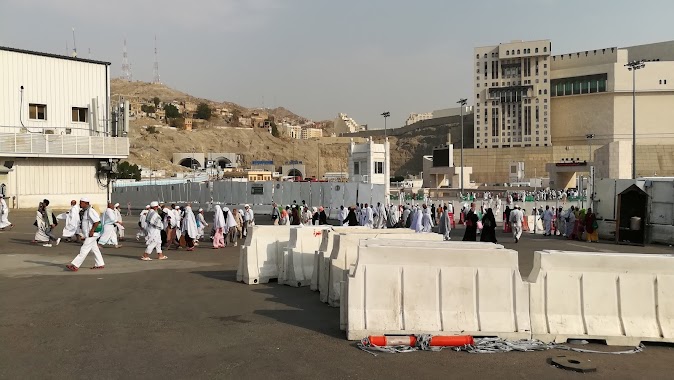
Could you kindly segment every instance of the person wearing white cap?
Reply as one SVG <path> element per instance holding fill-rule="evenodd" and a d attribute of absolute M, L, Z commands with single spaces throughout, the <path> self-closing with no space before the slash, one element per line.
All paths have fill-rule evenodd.
<path fill-rule="evenodd" d="M 244 207 L 243 219 L 244 223 L 243 228 L 243 237 L 245 238 L 247 235 L 247 228 L 256 224 L 255 223 L 254 215 L 253 211 L 248 204 L 245 204 Z"/>
<path fill-rule="evenodd" d="M 144 237 L 146 241 L 147 239 L 147 216 L 151 208 L 151 206 L 150 205 L 146 205 L 145 209 L 140 213 L 139 218 L 138 224 L 139 228 L 139 232 L 136 235 L 136 240 L 138 241 L 142 237 Z"/>
<path fill-rule="evenodd" d="M 67 212 L 66 220 L 62 235 L 68 241 L 72 241 L 75 236 L 78 232 L 80 225 L 80 209 L 75 200 L 71 200 L 71 209 Z"/>
<path fill-rule="evenodd" d="M 9 222 L 8 218 L 9 210 L 9 209 L 5 200 L 5 196 L 1 194 L 0 195 L 0 230 L 3 230 L 7 228 L 12 228 L 13 224 Z"/>
<path fill-rule="evenodd" d="M 518 243 L 521 237 L 522 233 L 522 225 L 524 216 L 519 205 L 515 205 L 515 209 L 511 211 L 509 220 L 512 226 L 512 231 L 515 242 Z"/>
<path fill-rule="evenodd" d="M 159 206 L 158 202 L 154 201 L 150 203 L 151 209 L 148 213 L 146 219 L 146 230 L 147 234 L 146 243 L 146 248 L 141 260 L 146 261 L 151 261 L 150 255 L 154 249 L 156 250 L 159 260 L 164 260 L 168 258 L 167 256 L 163 255 L 162 248 L 162 243 L 161 232 L 165 226 L 157 210 Z"/>
<path fill-rule="evenodd" d="M 108 203 L 108 206 L 103 215 L 101 219 L 102 226 L 103 224 L 102 232 L 99 239 L 99 243 L 103 246 L 107 245 L 111 245 L 117 248 L 121 247 L 118 243 L 116 229 L 115 224 L 116 226 L 117 221 L 114 209 L 114 205 L 112 203 Z"/>
<path fill-rule="evenodd" d="M 204 212 L 203 208 L 200 208 L 196 217 L 198 232 L 197 241 L 201 240 L 203 238 L 204 234 L 205 227 L 209 226 L 209 224 L 205 222 Z"/>
<path fill-rule="evenodd" d="M 115 203 L 114 207 L 114 211 L 117 222 L 115 223 L 115 227 L 118 235 L 119 241 L 123 241 L 124 239 L 124 233 L 125 229 L 123 225 L 123 223 L 120 205 L 119 203 Z"/>
<path fill-rule="evenodd" d="M 80 200 L 80 207 L 83 211 L 83 215 L 81 221 L 81 226 L 85 239 L 79 253 L 71 263 L 71 264 L 66 265 L 66 268 L 72 271 L 77 271 L 80 267 L 90 252 L 94 252 L 95 264 L 91 269 L 103 269 L 105 265 L 102 255 L 97 243 L 98 237 L 101 230 L 100 228 L 101 222 L 99 215 L 90 205 L 89 199 L 85 197 Z"/>

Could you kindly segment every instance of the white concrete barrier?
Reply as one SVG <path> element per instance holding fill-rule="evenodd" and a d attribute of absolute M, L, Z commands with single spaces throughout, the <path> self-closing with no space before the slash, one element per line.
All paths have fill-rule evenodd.
<path fill-rule="evenodd" d="M 380 237 L 378 238 L 370 238 L 360 240 L 359 247 L 379 246 L 380 247 L 392 247 L 392 249 L 407 249 L 411 247 L 416 248 L 418 247 L 444 249 L 449 253 L 461 252 L 467 250 L 479 250 L 504 249 L 503 245 L 485 242 L 442 241 L 394 240 L 390 240 Z M 347 320 L 346 305 L 348 296 L 347 287 L 347 276 L 340 283 L 340 295 L 342 298 L 339 303 L 340 311 L 340 330 L 347 330 Z M 352 271 L 356 264 L 352 264 L 347 272 Z"/>
<path fill-rule="evenodd" d="M 323 236 L 324 238 L 314 260 L 315 265 L 314 268 L 318 268 L 316 282 L 316 287 L 320 292 L 320 296 L 321 302 L 328 303 L 329 283 L 331 260 L 331 256 L 336 234 L 354 234 L 365 235 L 362 237 L 372 237 L 380 235 L 389 235 L 393 234 L 398 235 L 402 234 L 407 235 L 414 236 L 415 232 L 410 229 L 374 229 L 362 227 L 337 227 Z"/>
<path fill-rule="evenodd" d="M 433 241 L 443 243 L 443 236 L 435 233 L 411 234 L 406 233 L 398 234 L 385 233 L 372 235 L 362 234 L 336 235 L 331 254 L 329 277 L 326 282 L 328 286 L 328 292 L 327 301 L 330 306 L 339 307 L 340 303 L 341 291 L 340 282 L 345 280 L 350 265 L 355 264 L 358 257 L 358 247 L 360 239 L 369 238 L 375 238 L 379 237 L 389 240 L 404 240 Z M 409 254 L 413 254 L 411 247 L 404 250 Z"/>
<path fill-rule="evenodd" d="M 290 236 L 287 248 L 284 250 L 281 271 L 279 278 L 279 283 L 297 287 L 310 285 L 311 280 L 314 268 L 314 258 L 316 250 L 320 247 L 323 236 L 323 234 L 332 227 L 328 225 L 322 226 L 312 226 L 294 227 L 290 228 Z"/>
<path fill-rule="evenodd" d="M 328 260 L 329 258 L 329 254 L 332 249 L 332 244 L 333 240 L 332 236 L 336 233 L 354 233 L 360 231 L 371 231 L 373 230 L 362 226 L 348 227 L 338 226 L 325 231 L 322 236 L 321 244 L 320 245 L 314 256 L 314 269 L 311 280 L 310 289 L 318 292 L 320 279 L 319 273 L 323 270 L 320 269 L 324 266 L 325 256 L 322 252 L 328 252 Z"/>
<path fill-rule="evenodd" d="M 605 340 L 608 345 L 634 346 L 643 341 L 656 342 L 674 342 L 674 256 L 668 255 L 583 252 L 541 251 L 534 253 L 534 266 L 529 278 L 531 290 L 530 296 L 532 336 L 545 342 L 564 342 L 569 338 Z"/>
<path fill-rule="evenodd" d="M 351 270 L 345 284 L 346 298 L 344 303 L 346 308 L 341 314 L 346 315 L 347 335 L 348 340 L 358 340 L 370 335 L 397 334 L 415 334 L 493 336 L 509 339 L 530 339 L 529 300 L 528 285 L 519 277 L 517 251 L 501 249 L 482 249 L 468 250 L 419 247 L 412 252 L 392 249 L 385 246 L 366 246 L 359 247 L 358 262 Z"/>
<path fill-rule="evenodd" d="M 254 284 L 267 283 L 271 279 L 279 278 L 277 259 L 282 249 L 287 246 L 289 238 L 290 230 L 289 226 L 256 226 L 248 227 L 246 240 L 240 251 L 239 266 L 237 272 L 237 281 L 243 282 L 247 284 Z"/>

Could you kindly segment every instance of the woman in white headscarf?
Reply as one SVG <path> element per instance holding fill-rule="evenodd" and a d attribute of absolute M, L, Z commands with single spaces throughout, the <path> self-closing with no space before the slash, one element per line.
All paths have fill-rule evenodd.
<path fill-rule="evenodd" d="M 421 208 L 417 207 L 413 218 L 412 225 L 412 229 L 414 229 L 416 233 L 421 233 L 423 229 L 423 217 L 422 213 Z"/>
<path fill-rule="evenodd" d="M 229 244 L 236 246 L 238 245 L 236 236 L 237 232 L 237 223 L 232 212 L 226 206 L 223 210 L 223 212 L 225 223 L 224 231 L 225 241 L 225 247 Z"/>
<path fill-rule="evenodd" d="M 431 214 L 431 210 L 424 205 L 422 213 L 422 231 L 420 232 L 428 233 L 432 232 L 432 229 L 434 225 L 433 222 L 433 218 Z"/>
<path fill-rule="evenodd" d="M 214 220 L 213 224 L 213 228 L 215 232 L 213 240 L 213 249 L 224 248 L 225 246 L 224 236 L 224 232 L 226 225 L 224 216 L 223 211 L 220 205 L 216 205 L 215 208 Z"/>
<path fill-rule="evenodd" d="M 198 235 L 198 231 L 195 216 L 190 205 L 185 207 L 185 213 L 182 219 L 181 224 L 181 229 L 183 234 L 185 234 L 185 240 L 187 247 L 187 251 L 193 251 L 195 246 L 194 242 Z"/>

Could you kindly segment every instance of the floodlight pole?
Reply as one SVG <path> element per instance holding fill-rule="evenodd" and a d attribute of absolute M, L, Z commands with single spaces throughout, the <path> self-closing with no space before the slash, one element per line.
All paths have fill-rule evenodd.
<path fill-rule="evenodd" d="M 636 115 L 636 70 L 641 69 L 645 67 L 644 61 L 632 61 L 625 65 L 629 71 L 632 71 L 633 77 L 633 89 L 632 93 L 633 97 L 633 133 L 632 140 L 633 144 L 632 149 L 632 178 L 636 180 Z"/>

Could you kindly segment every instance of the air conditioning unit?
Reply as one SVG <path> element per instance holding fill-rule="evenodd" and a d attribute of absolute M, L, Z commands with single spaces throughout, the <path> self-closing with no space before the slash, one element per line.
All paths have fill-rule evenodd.
<path fill-rule="evenodd" d="M 56 134 L 56 131 L 53 129 L 44 129 L 43 132 L 44 134 L 48 134 L 52 135 Z"/>

